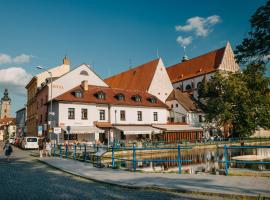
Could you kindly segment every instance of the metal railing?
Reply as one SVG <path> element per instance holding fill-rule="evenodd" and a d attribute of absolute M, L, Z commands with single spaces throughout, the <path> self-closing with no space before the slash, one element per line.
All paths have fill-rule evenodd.
<path fill-rule="evenodd" d="M 191 147 L 181 147 L 179 143 L 177 147 L 178 148 L 168 148 L 170 147 L 165 148 L 161 148 L 145 147 L 137 147 L 134 144 L 132 148 L 126 147 L 111 147 L 112 153 L 111 160 L 112 158 L 111 164 L 112 162 L 112 168 L 115 168 L 115 162 L 116 160 L 128 162 L 132 162 L 133 170 L 135 173 L 136 171 L 137 163 L 140 162 L 144 162 L 163 163 L 173 162 L 177 163 L 178 167 L 178 173 L 181 174 L 182 172 L 182 163 L 185 162 L 192 162 L 192 160 L 182 160 L 181 157 L 181 150 L 185 150 L 192 149 Z M 145 151 L 147 150 L 155 151 L 170 150 L 177 150 L 177 159 L 175 160 L 171 160 L 153 159 L 149 159 L 139 160 L 135 157 L 137 157 L 137 151 Z M 131 150 L 132 152 L 132 159 L 120 158 L 115 157 L 115 150 Z"/>
<path fill-rule="evenodd" d="M 243 164 L 270 164 L 270 161 L 261 161 L 241 160 L 230 160 L 229 157 L 228 149 L 258 149 L 269 148 L 270 150 L 270 146 L 230 146 L 224 145 L 224 160 L 219 161 L 220 163 L 224 163 L 225 165 L 225 175 L 227 176 L 229 175 L 229 171 L 230 163 Z"/>

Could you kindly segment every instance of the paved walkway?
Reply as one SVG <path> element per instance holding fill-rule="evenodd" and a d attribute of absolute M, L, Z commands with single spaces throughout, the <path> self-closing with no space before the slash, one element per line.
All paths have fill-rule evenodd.
<path fill-rule="evenodd" d="M 185 174 L 181 175 L 175 174 L 149 173 L 131 172 L 106 168 L 94 168 L 92 164 L 57 158 L 42 158 L 40 161 L 59 169 L 69 173 L 93 180 L 126 187 L 141 188 L 151 188 L 183 192 L 204 193 L 210 193 L 222 195 L 229 195 L 259 196 L 270 197 L 270 178 L 262 177 L 233 176 L 203 175 L 189 175 Z"/>

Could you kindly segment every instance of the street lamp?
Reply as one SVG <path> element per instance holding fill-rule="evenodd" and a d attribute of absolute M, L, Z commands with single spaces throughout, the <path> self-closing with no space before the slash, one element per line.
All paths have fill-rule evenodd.
<path fill-rule="evenodd" d="M 50 95 L 50 110 L 49 115 L 50 129 L 48 130 L 51 130 L 52 128 L 52 115 L 53 117 L 52 108 L 52 72 L 49 71 L 41 66 L 37 66 L 36 68 L 47 72 L 50 76 L 50 82 L 51 86 Z M 49 137 L 51 141 L 51 132 L 49 131 Z"/>

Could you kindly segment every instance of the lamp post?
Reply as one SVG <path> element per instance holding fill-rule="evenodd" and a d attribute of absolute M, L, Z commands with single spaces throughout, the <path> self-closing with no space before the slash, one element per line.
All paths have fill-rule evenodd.
<path fill-rule="evenodd" d="M 50 124 L 49 131 L 49 138 L 51 141 L 51 134 L 50 130 L 52 129 L 52 115 L 53 117 L 52 108 L 52 87 L 53 89 L 52 84 L 52 72 L 49 71 L 41 66 L 37 66 L 37 69 L 39 69 L 47 72 L 50 76 L 50 82 L 51 86 L 50 93 L 50 105 L 49 120 Z"/>

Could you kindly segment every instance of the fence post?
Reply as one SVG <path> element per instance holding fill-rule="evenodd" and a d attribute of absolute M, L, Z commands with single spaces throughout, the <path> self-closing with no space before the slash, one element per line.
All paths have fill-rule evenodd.
<path fill-rule="evenodd" d="M 136 172 L 136 146 L 137 145 L 133 144 L 133 171 Z"/>
<path fill-rule="evenodd" d="M 62 144 L 60 144 L 60 157 L 62 160 Z"/>
<path fill-rule="evenodd" d="M 55 156 L 56 152 L 55 154 L 56 148 L 56 144 L 54 142 L 54 146 L 53 157 L 55 157 Z"/>
<path fill-rule="evenodd" d="M 68 149 L 68 144 L 66 144 L 66 159 L 68 159 L 68 152 L 69 154 Z"/>
<path fill-rule="evenodd" d="M 181 169 L 182 171 L 181 167 L 182 169 L 181 162 L 181 156 L 180 152 L 181 148 L 179 143 L 178 145 L 178 173 L 181 174 Z"/>
<path fill-rule="evenodd" d="M 86 162 L 86 144 L 84 144 L 84 162 Z"/>
<path fill-rule="evenodd" d="M 74 144 L 74 160 L 76 160 L 76 144 Z"/>
<path fill-rule="evenodd" d="M 227 177 L 228 175 L 228 170 L 229 166 L 228 155 L 227 145 L 225 143 L 224 147 L 224 151 L 225 165 L 225 173 Z"/>
<path fill-rule="evenodd" d="M 112 146 L 112 168 L 116 167 L 115 166 L 115 162 L 114 153 L 114 146 Z"/>

